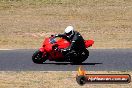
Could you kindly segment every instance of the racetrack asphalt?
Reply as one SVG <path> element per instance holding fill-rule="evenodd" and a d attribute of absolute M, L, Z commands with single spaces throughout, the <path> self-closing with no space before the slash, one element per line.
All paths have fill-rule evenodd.
<path fill-rule="evenodd" d="M 132 69 L 132 49 L 89 49 L 90 55 L 88 59 L 86 61 L 79 65 L 72 64 L 67 62 L 61 62 L 47 61 L 43 64 L 37 64 L 33 63 L 31 57 L 32 59 L 32 54 L 34 53 L 35 49 L 17 49 L 15 50 L 0 50 L 0 71 L 77 71 L 78 67 L 81 65 L 83 66 L 85 70 L 90 71 L 131 71 Z"/>

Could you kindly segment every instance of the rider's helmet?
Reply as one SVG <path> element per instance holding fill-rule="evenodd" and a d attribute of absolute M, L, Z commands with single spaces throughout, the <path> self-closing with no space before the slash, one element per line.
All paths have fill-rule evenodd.
<path fill-rule="evenodd" d="M 69 38 L 73 37 L 71 36 L 74 35 L 74 30 L 73 26 L 67 26 L 65 30 L 65 33 L 68 38 Z"/>

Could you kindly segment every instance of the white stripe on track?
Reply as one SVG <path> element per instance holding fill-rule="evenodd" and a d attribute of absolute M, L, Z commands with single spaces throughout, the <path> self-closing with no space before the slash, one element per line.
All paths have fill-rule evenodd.
<path fill-rule="evenodd" d="M 14 49 L 0 49 L 1 50 L 16 50 Z"/>

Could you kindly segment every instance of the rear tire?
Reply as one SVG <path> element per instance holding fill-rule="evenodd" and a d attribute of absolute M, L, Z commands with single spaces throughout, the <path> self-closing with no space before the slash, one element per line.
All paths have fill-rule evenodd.
<path fill-rule="evenodd" d="M 32 61 L 35 63 L 39 64 L 43 64 L 43 61 L 44 63 L 47 59 L 46 55 L 44 58 L 43 56 L 43 52 L 42 52 L 38 50 L 33 54 L 32 59 Z"/>
<path fill-rule="evenodd" d="M 70 59 L 71 57 L 71 62 L 75 64 L 80 64 L 85 61 L 88 57 L 89 55 L 89 51 L 87 49 L 85 50 L 76 56 L 75 57 L 72 53 L 71 55 Z"/>
<path fill-rule="evenodd" d="M 81 62 L 85 61 L 87 59 L 89 55 L 89 51 L 87 49 L 85 50 L 81 53 Z"/>

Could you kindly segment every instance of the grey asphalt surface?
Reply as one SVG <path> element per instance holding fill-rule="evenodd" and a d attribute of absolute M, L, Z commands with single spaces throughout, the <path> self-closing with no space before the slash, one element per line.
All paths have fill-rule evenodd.
<path fill-rule="evenodd" d="M 0 50 L 0 71 L 76 71 L 80 65 L 74 65 L 67 62 L 62 62 L 46 61 L 46 63 L 42 64 L 37 64 L 33 63 L 31 57 L 35 50 L 31 49 L 20 49 L 16 50 Z M 132 69 L 132 49 L 89 49 L 90 53 L 90 55 L 88 59 L 84 62 L 81 65 L 86 69 L 84 70 L 91 71 L 131 71 Z"/>

